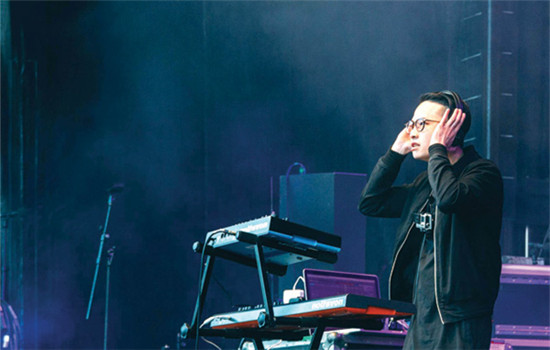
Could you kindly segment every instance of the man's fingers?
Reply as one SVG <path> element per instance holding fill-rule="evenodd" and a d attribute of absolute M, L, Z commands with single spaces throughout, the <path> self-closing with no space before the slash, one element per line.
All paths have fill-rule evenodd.
<path fill-rule="evenodd" d="M 460 114 L 454 118 L 453 123 L 452 125 L 449 125 L 449 137 L 451 137 L 454 141 L 454 139 L 458 133 L 462 125 L 465 118 L 465 113 L 460 112 Z"/>
<path fill-rule="evenodd" d="M 450 111 L 451 110 L 447 108 L 441 120 L 440 119 L 440 124 L 444 124 L 443 125 L 447 124 L 449 117 Z"/>
<path fill-rule="evenodd" d="M 459 109 L 455 109 L 455 110 L 450 120 L 449 121 L 449 126 L 454 129 L 455 128 L 460 127 L 464 119 L 464 115 L 466 115 Z"/>

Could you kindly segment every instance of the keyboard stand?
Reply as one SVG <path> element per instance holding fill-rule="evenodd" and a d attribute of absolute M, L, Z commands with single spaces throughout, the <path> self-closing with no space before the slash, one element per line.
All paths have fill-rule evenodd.
<path fill-rule="evenodd" d="M 323 333 L 327 325 L 325 320 L 321 318 L 311 318 L 275 317 L 273 309 L 272 298 L 267 273 L 283 276 L 287 270 L 287 265 L 282 265 L 271 262 L 267 263 L 264 254 L 264 247 L 270 248 L 305 256 L 326 262 L 333 263 L 337 260 L 337 253 L 294 247 L 273 237 L 255 235 L 240 230 L 235 237 L 240 241 L 254 246 L 254 258 L 249 257 L 225 250 L 221 247 L 213 248 L 206 243 L 206 248 L 202 242 L 195 242 L 192 249 L 198 253 L 203 253 L 206 257 L 204 268 L 200 281 L 200 287 L 191 325 L 184 324 L 178 336 L 178 349 L 182 340 L 199 336 L 216 336 L 232 338 L 251 339 L 258 350 L 263 350 L 262 339 L 272 339 L 299 340 L 309 334 L 309 328 L 316 329 L 311 342 L 310 349 L 318 349 Z M 265 316 L 259 324 L 259 328 L 239 329 L 227 330 L 200 328 L 200 318 L 216 257 L 227 259 L 251 267 L 256 267 L 258 273 L 263 302 L 265 309 Z M 277 326 L 282 325 L 297 326 L 298 329 L 272 330 Z"/>
<path fill-rule="evenodd" d="M 185 325 L 181 328 L 185 330 L 179 335 L 184 338 L 191 337 L 196 335 L 196 330 L 208 288 L 215 259 L 218 256 L 249 266 L 255 266 L 258 272 L 262 297 L 266 312 L 266 321 L 263 326 L 271 327 L 275 325 L 275 320 L 269 283 L 267 273 L 269 272 L 282 276 L 286 273 L 287 266 L 280 265 L 272 263 L 266 264 L 263 248 L 264 242 L 263 236 L 258 236 L 247 233 L 241 232 L 236 236 L 248 243 L 254 244 L 254 249 L 255 259 L 251 259 L 245 256 L 226 251 L 220 248 L 213 248 L 209 246 L 204 247 L 204 243 L 196 242 L 193 246 L 194 251 L 198 253 L 204 251 L 206 259 L 200 283 L 200 291 L 195 308 L 191 325 Z M 268 241 L 266 245 L 270 247 L 280 247 L 277 242 Z"/>

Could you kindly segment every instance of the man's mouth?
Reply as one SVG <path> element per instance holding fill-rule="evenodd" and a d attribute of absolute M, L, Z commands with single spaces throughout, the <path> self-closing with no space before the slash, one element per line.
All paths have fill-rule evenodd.
<path fill-rule="evenodd" d="M 411 148 L 416 148 L 420 146 L 420 144 L 414 142 L 412 143 L 411 144 Z"/>

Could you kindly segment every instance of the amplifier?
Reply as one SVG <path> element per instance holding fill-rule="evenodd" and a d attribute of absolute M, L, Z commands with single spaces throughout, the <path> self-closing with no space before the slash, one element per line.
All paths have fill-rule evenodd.
<path fill-rule="evenodd" d="M 493 316 L 494 325 L 493 340 L 500 341 L 511 345 L 515 348 L 538 349 L 550 349 L 550 266 L 536 265 L 525 265 L 503 264 L 500 282 L 501 282 L 499 294 L 495 306 Z"/>

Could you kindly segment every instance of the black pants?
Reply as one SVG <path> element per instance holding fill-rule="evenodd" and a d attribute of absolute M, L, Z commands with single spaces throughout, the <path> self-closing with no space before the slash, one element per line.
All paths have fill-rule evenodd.
<path fill-rule="evenodd" d="M 410 327 L 402 349 L 413 350 L 476 349 L 489 349 L 492 331 L 491 315 L 484 316 L 446 324 L 441 323 L 435 300 L 433 241 L 429 238 L 424 238 L 417 274 L 417 280 L 415 284 L 415 291 L 414 302 L 417 307 L 417 313 L 412 317 Z"/>
<path fill-rule="evenodd" d="M 403 349 L 412 350 L 424 350 L 435 349 L 439 350 L 450 349 L 455 349 L 459 350 L 466 349 L 482 349 L 486 350 L 490 348 L 490 344 L 492 331 L 491 316 L 483 316 L 485 317 L 474 318 L 452 323 L 435 325 L 435 326 L 441 329 L 435 330 L 433 325 L 428 329 L 420 329 L 412 323 L 404 343 Z M 433 332 L 433 333 L 439 335 L 433 338 L 428 335 Z M 427 336 L 422 333 L 429 333 Z"/>

